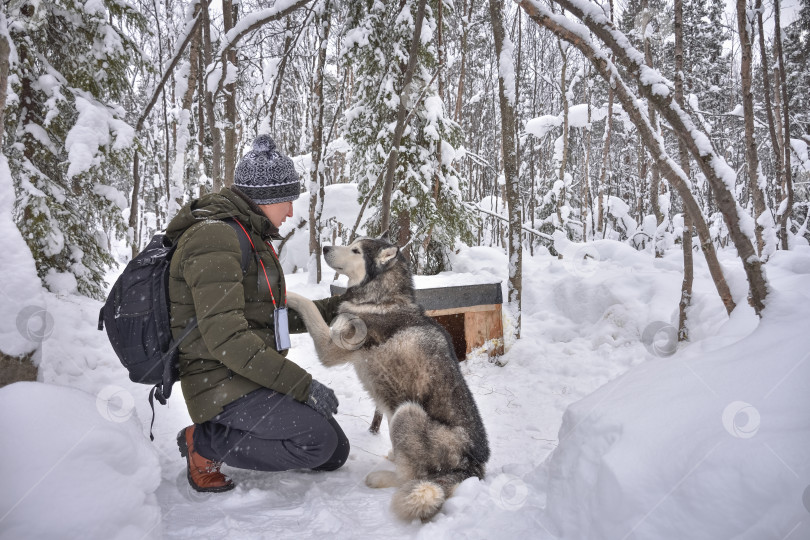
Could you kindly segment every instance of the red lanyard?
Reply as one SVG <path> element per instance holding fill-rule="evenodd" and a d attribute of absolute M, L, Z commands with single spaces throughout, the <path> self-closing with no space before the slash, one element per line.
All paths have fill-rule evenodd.
<path fill-rule="evenodd" d="M 263 271 L 274 308 L 277 308 L 276 302 L 274 297 L 265 266 L 258 253 L 253 243 L 250 235 L 239 221 L 235 220 L 236 222 L 244 232 L 250 243 L 258 263 Z M 278 262 L 278 257 L 273 246 L 269 241 L 265 243 L 271 248 L 272 252 Z M 286 285 L 284 297 L 286 307 Z"/>

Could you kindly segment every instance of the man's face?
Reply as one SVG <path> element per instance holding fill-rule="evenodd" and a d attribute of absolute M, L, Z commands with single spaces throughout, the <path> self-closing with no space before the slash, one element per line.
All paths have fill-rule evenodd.
<path fill-rule="evenodd" d="M 268 219 L 278 228 L 285 221 L 287 217 L 293 217 L 293 205 L 292 201 L 285 202 L 265 205 L 259 205 L 261 209 Z"/>

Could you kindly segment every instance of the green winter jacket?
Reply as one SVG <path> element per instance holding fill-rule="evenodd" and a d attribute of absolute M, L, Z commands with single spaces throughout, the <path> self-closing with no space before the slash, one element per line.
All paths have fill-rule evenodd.
<path fill-rule="evenodd" d="M 247 275 L 242 274 L 240 244 L 233 228 L 222 220 L 231 216 L 239 221 L 249 233 L 266 271 L 278 307 L 286 305 L 284 277 L 280 263 L 269 245 L 269 240 L 279 238 L 277 229 L 264 215 L 259 207 L 235 188 L 226 188 L 216 194 L 206 195 L 184 207 L 169 224 L 166 234 L 173 241 L 179 241 L 170 266 L 169 296 L 172 333 L 176 339 L 195 315 L 199 324 L 181 344 L 179 365 L 181 386 L 191 418 L 196 424 L 208 421 L 221 412 L 224 406 L 258 388 L 265 387 L 288 395 L 304 403 L 309 395 L 311 374 L 286 358 L 286 351 L 276 352 L 273 319 L 274 308 L 262 270 L 263 287 L 259 286 L 260 267 L 252 255 Z M 335 314 L 339 296 L 315 302 L 325 319 L 329 323 Z M 289 313 L 290 332 L 304 332 L 306 327 L 292 309 Z"/>

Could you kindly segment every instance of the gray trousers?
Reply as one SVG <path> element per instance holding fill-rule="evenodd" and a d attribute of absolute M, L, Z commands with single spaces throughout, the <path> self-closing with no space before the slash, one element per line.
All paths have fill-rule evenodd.
<path fill-rule="evenodd" d="M 225 406 L 223 411 L 211 420 L 197 425 L 194 431 L 194 443 L 196 451 L 205 458 L 223 462 L 233 467 L 265 471 L 281 471 L 295 469 L 335 470 L 343 465 L 348 457 L 350 447 L 348 439 L 334 418 L 328 419 L 308 406 L 288 396 L 262 387 Z"/>

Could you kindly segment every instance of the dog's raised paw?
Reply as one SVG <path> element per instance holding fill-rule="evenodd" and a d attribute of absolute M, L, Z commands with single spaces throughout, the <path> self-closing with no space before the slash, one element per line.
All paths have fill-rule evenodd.
<path fill-rule="evenodd" d="M 383 470 L 379 471 L 373 471 L 366 476 L 365 482 L 368 487 L 375 488 L 381 488 L 394 487 L 399 485 L 398 479 L 394 471 L 388 471 Z"/>

